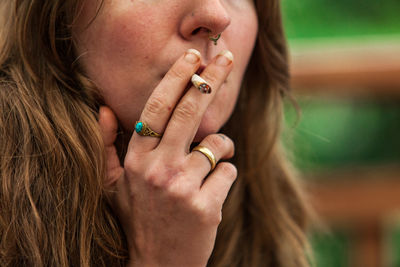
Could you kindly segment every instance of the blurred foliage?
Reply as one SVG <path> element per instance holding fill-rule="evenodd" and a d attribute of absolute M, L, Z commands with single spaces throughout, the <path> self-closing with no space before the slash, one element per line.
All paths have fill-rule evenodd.
<path fill-rule="evenodd" d="M 400 99 L 357 99 L 335 98 L 305 97 L 298 99 L 301 111 L 300 118 L 291 104 L 287 104 L 285 113 L 286 125 L 283 138 L 285 144 L 293 154 L 293 159 L 297 167 L 304 172 L 325 170 L 384 163 L 399 164 L 400 160 Z M 370 39 L 396 40 L 400 39 L 400 0 L 282 0 L 283 17 L 286 33 L 289 39 L 290 49 L 296 49 L 297 41 L 305 40 L 314 43 L 316 39 L 323 39 L 327 42 L 336 42 L 343 38 L 364 42 Z M 316 233 L 310 237 L 315 256 L 315 266 L 326 267 L 349 266 L 348 261 L 350 256 L 349 247 L 349 233 L 334 229 L 333 234 Z M 400 267 L 400 223 L 389 235 L 388 246 L 392 252 L 391 266 Z"/>
<path fill-rule="evenodd" d="M 400 220 L 399 218 L 395 221 L 397 222 L 391 226 L 393 227 L 389 227 L 389 231 L 387 232 L 388 236 L 389 246 L 389 252 L 386 256 L 388 257 L 388 265 L 386 266 L 396 267 L 400 267 L 400 252 L 399 254 L 400 248 Z"/>
<path fill-rule="evenodd" d="M 317 98 L 304 98 L 298 101 L 302 111 L 299 118 L 294 109 L 288 104 L 286 110 L 286 121 L 287 127 L 284 138 L 290 148 L 294 148 L 293 157 L 296 165 L 303 171 L 346 167 L 399 162 L 400 158 L 400 106 L 397 101 L 385 101 L 377 102 L 372 100 L 335 99 Z"/>
<path fill-rule="evenodd" d="M 345 267 L 349 266 L 349 243 L 348 234 L 343 231 L 338 230 L 331 233 L 323 233 L 321 232 L 313 234 L 310 239 L 314 253 L 314 262 L 313 266 L 320 267 Z"/>
<path fill-rule="evenodd" d="M 390 266 L 395 267 L 400 267 L 400 256 L 399 252 L 400 246 L 400 221 L 390 232 L 389 239 L 390 237 L 389 243 L 390 241 L 390 248 L 391 248 L 389 256 L 390 258 Z"/>
<path fill-rule="evenodd" d="M 282 4 L 285 26 L 287 34 L 290 39 L 295 38 L 330 37 L 364 35 L 400 34 L 400 0 L 394 0 L 304 0 L 300 1 L 290 0 L 282 0 Z"/>
<path fill-rule="evenodd" d="M 398 138 L 400 130 L 400 99 L 395 99 L 391 101 L 371 99 L 367 100 L 340 99 L 304 98 L 299 100 L 302 113 L 299 124 L 290 131 L 291 126 L 295 123 L 296 115 L 291 108 L 286 114 L 289 129 L 285 138 L 290 149 L 294 148 L 294 159 L 298 167 L 303 171 L 343 167 L 350 167 L 354 165 L 366 165 L 400 161 L 400 139 Z M 301 39 L 312 40 L 316 37 L 322 37 L 333 42 L 339 41 L 339 37 L 359 38 L 365 42 L 363 36 L 367 38 L 376 38 L 390 35 L 400 39 L 400 0 L 304 0 L 300 1 L 282 0 L 284 23 L 289 38 L 292 42 L 292 49 L 296 49 L 295 41 Z"/>

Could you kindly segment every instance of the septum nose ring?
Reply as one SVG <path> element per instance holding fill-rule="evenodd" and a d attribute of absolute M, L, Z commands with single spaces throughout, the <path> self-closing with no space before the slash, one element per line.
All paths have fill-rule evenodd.
<path fill-rule="evenodd" d="M 208 35 L 209 40 L 213 41 L 215 46 L 216 44 L 217 46 L 217 41 L 220 39 L 221 35 L 221 33 L 220 33 L 216 35 L 212 35 L 211 31 L 209 31 L 209 37 Z"/>

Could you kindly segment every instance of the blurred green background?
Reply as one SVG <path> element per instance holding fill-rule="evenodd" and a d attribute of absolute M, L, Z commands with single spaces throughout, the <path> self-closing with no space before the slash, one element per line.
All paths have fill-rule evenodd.
<path fill-rule="evenodd" d="M 370 166 L 376 164 L 397 164 L 400 160 L 400 100 L 382 100 L 364 99 L 332 98 L 304 97 L 297 100 L 301 108 L 301 116 L 287 103 L 286 116 L 288 127 L 288 135 L 294 155 L 294 159 L 296 166 L 305 172 L 312 171 L 326 171 L 330 169 L 347 168 L 355 166 Z"/>
<path fill-rule="evenodd" d="M 295 164 L 303 173 L 327 171 L 331 169 L 350 168 L 356 166 L 366 166 L 388 164 L 400 164 L 400 99 L 353 98 L 310 96 L 301 95 L 297 100 L 302 112 L 300 118 L 290 103 L 286 105 L 286 116 L 287 128 L 284 138 L 288 145 L 293 151 Z M 400 40 L 400 0 L 282 0 L 284 23 L 291 51 L 296 51 L 299 41 L 317 42 L 321 40 L 334 44 L 340 40 L 346 39 L 381 40 Z M 316 232 L 311 238 L 316 260 L 316 266 L 321 267 L 344 267 L 349 266 L 349 233 L 342 229 L 331 229 L 330 234 Z M 393 226 L 386 230 L 389 237 L 386 241 L 387 250 L 400 252 L 400 226 Z M 400 253 L 391 253 L 392 258 L 388 260 L 390 266 L 400 266 Z"/>
<path fill-rule="evenodd" d="M 290 0 L 282 0 L 282 4 L 286 30 L 289 39 L 324 37 L 338 37 L 366 35 L 377 35 L 400 34 L 400 0 L 304 0 L 300 1 Z"/>

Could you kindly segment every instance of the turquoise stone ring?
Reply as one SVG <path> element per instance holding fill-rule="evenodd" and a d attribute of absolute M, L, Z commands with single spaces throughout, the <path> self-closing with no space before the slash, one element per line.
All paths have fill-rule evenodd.
<path fill-rule="evenodd" d="M 141 122 L 137 122 L 135 126 L 135 130 L 138 134 L 139 133 L 142 131 L 143 127 L 143 123 Z"/>
<path fill-rule="evenodd" d="M 147 136 L 156 137 L 160 138 L 162 135 L 154 131 L 145 123 L 141 121 L 137 121 L 135 125 L 135 129 L 136 133 L 140 135 L 141 136 Z"/>

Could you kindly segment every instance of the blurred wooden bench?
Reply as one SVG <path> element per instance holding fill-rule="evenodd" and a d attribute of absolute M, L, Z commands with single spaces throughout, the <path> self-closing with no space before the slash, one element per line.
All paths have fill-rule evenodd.
<path fill-rule="evenodd" d="M 392 40 L 372 40 L 367 38 L 359 40 L 345 40 L 333 41 L 328 39 L 323 41 L 297 43 L 291 52 L 291 64 L 292 86 L 296 95 L 334 97 L 351 97 L 355 98 L 372 97 L 377 99 L 382 98 L 398 98 L 400 103 L 400 38 Z M 333 227 L 344 225 L 352 230 L 350 258 L 349 266 L 356 267 L 378 267 L 385 266 L 383 251 L 383 238 L 382 225 L 387 217 L 400 211 L 400 162 L 398 166 L 378 167 L 365 169 L 356 167 L 352 169 L 340 170 L 312 175 L 315 179 L 310 179 L 309 186 L 312 203 L 318 213 L 325 222 Z"/>
<path fill-rule="evenodd" d="M 328 94 L 348 96 L 363 96 L 367 95 L 380 96 L 400 96 L 400 36 L 392 40 L 372 40 L 368 39 L 350 40 L 326 40 L 311 42 L 298 42 L 291 52 L 291 64 L 292 86 L 298 93 L 315 95 Z"/>
<path fill-rule="evenodd" d="M 345 226 L 351 232 L 350 261 L 350 266 L 365 267 L 375 267 L 384 265 L 384 256 L 382 252 L 384 247 L 384 227 L 388 220 L 394 215 L 398 214 L 400 210 L 400 166 L 392 167 L 366 168 L 362 168 L 350 170 L 344 170 L 322 174 L 314 175 L 309 183 L 310 198 L 317 212 L 325 222 L 334 227 Z"/>

